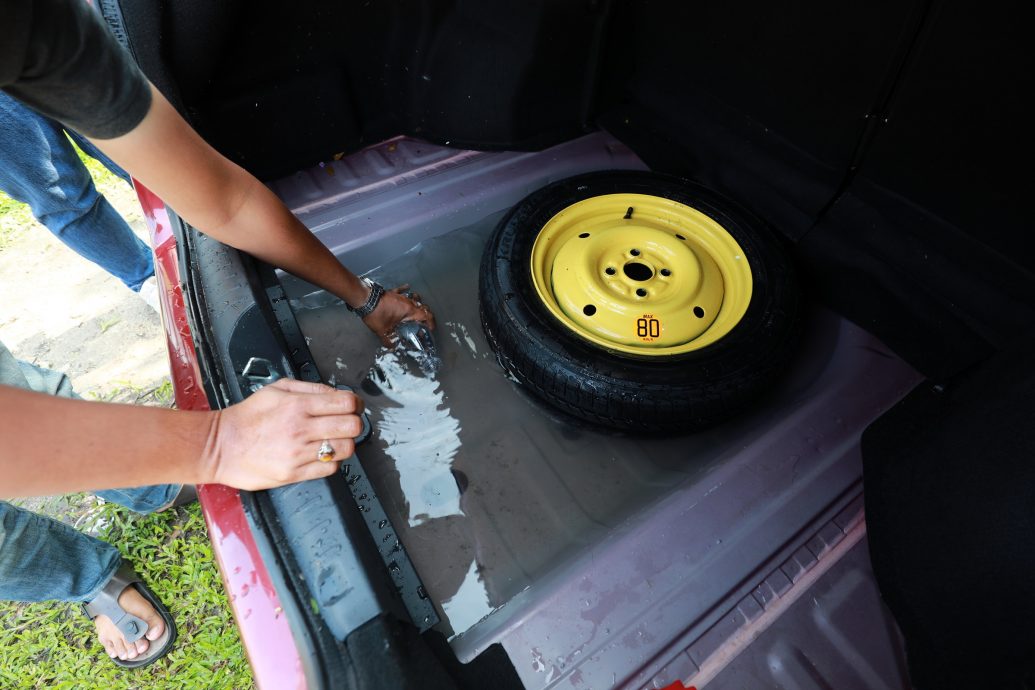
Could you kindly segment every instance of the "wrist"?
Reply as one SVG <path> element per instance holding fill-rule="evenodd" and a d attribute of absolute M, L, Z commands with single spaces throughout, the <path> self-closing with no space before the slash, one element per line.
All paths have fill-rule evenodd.
<path fill-rule="evenodd" d="M 196 462 L 195 472 L 198 478 L 195 483 L 221 483 L 219 478 L 222 464 L 222 448 L 219 442 L 221 422 L 223 421 L 223 410 L 189 413 L 192 417 L 196 417 L 198 426 L 195 437 L 200 445 L 200 452 L 195 454 Z"/>
<path fill-rule="evenodd" d="M 362 319 L 372 314 L 377 307 L 385 291 L 382 285 L 368 279 L 363 279 L 361 281 L 368 290 L 366 298 L 364 302 L 357 307 L 345 302 L 348 309 Z"/>
<path fill-rule="evenodd" d="M 365 278 L 357 278 L 354 279 L 354 286 L 350 288 L 348 294 L 344 300 L 346 308 L 350 311 L 352 311 L 363 306 L 369 298 L 372 288 L 371 281 Z"/>

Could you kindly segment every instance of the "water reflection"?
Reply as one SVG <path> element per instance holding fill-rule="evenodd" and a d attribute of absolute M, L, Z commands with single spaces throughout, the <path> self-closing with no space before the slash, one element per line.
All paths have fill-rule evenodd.
<path fill-rule="evenodd" d="M 390 403 L 380 408 L 380 420 L 377 427 L 379 437 L 384 443 L 385 453 L 395 461 L 401 489 L 409 506 L 408 519 L 410 526 L 417 526 L 429 519 L 461 514 L 459 489 L 450 470 L 451 464 L 460 446 L 460 425 L 446 405 L 443 391 L 434 377 L 412 369 L 413 362 L 409 356 L 392 351 L 382 350 L 377 357 L 370 376 Z"/>
<path fill-rule="evenodd" d="M 375 433 L 358 451 L 362 465 L 443 619 L 441 631 L 449 636 L 463 634 L 484 617 L 601 538 L 639 508 L 665 494 L 687 477 L 703 474 L 739 436 L 735 428 L 687 437 L 629 437 L 578 425 L 523 393 L 498 365 L 482 330 L 478 313 L 478 270 L 482 249 L 498 218 L 488 218 L 477 224 L 426 242 L 370 274 L 385 286 L 409 283 L 435 311 L 439 325 L 434 335 L 442 367 L 427 377 L 406 353 L 380 349 L 376 338 L 335 300 L 319 292 L 291 302 L 321 373 L 353 387 L 364 397 Z"/>
<path fill-rule="evenodd" d="M 441 605 L 454 630 L 462 632 L 467 630 L 493 610 L 489 600 L 489 595 L 479 573 L 479 569 L 476 561 L 472 561 L 471 565 L 458 590 L 450 599 L 443 601 Z"/>

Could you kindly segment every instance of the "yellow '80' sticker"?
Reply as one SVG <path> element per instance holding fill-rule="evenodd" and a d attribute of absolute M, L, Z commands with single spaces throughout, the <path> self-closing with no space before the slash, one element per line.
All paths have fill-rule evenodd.
<path fill-rule="evenodd" d="M 645 342 L 652 342 L 661 336 L 662 328 L 661 322 L 652 314 L 644 314 L 636 320 L 636 336 Z"/>

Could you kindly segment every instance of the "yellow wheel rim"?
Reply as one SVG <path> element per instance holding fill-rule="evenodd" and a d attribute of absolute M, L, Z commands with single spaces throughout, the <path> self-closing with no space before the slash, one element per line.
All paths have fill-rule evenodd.
<path fill-rule="evenodd" d="M 694 208 L 665 198 L 639 194 L 608 194 L 580 201 L 559 212 L 544 225 L 532 248 L 531 269 L 534 286 L 547 309 L 575 335 L 605 348 L 634 355 L 667 356 L 698 350 L 723 338 L 740 322 L 747 310 L 752 294 L 752 272 L 741 247 L 720 224 Z"/>

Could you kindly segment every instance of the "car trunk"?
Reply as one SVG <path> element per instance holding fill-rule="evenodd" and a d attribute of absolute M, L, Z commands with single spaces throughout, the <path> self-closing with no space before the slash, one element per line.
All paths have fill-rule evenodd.
<path fill-rule="evenodd" d="M 1027 115 L 1015 100 L 1018 39 L 960 54 L 977 21 L 998 36 L 1002 14 L 919 2 L 834 6 L 710 5 L 624 1 L 497 3 L 320 3 L 291 10 L 226 2 L 195 7 L 101 0 L 102 9 L 123 5 L 129 44 L 145 71 L 216 148 L 263 179 L 343 263 L 386 284 L 409 282 L 435 310 L 442 369 L 427 377 L 404 352 L 388 352 L 333 298 L 201 235 L 175 219 L 186 303 L 209 402 L 225 407 L 281 374 L 351 386 L 366 399 L 374 434 L 332 479 L 242 496 L 313 687 L 436 687 L 438 666 L 460 687 L 544 687 L 656 689 L 678 679 L 720 687 L 899 687 L 907 684 L 898 633 L 880 604 L 866 552 L 859 442 L 862 431 L 925 376 L 943 381 L 1035 324 L 1024 207 L 1023 155 L 990 167 L 987 150 L 1012 151 Z M 626 436 L 574 422 L 528 395 L 499 368 L 479 326 L 477 272 L 484 240 L 509 206 L 551 181 L 593 170 L 646 168 L 695 179 L 747 208 L 788 239 L 812 301 L 799 351 L 777 386 L 744 415 L 698 435 Z M 982 111 L 956 108 L 962 92 L 987 105 Z"/>
<path fill-rule="evenodd" d="M 325 503 L 311 483 L 269 491 L 268 516 L 332 637 L 342 642 L 383 609 L 447 638 L 457 659 L 468 663 L 499 642 L 525 687 L 638 687 L 656 678 L 690 677 L 778 598 L 792 602 L 791 589 L 808 571 L 824 572 L 850 550 L 862 549 L 860 434 L 868 424 L 901 398 L 920 377 L 868 333 L 819 306 L 811 307 L 799 352 L 778 385 L 745 415 L 703 433 L 661 436 L 625 435 L 575 422 L 528 395 L 498 366 L 478 318 L 478 269 L 485 241 L 508 206 L 552 180 L 591 170 L 644 167 L 635 155 L 608 133 L 599 131 L 536 153 L 463 151 L 400 137 L 269 184 L 344 264 L 387 285 L 409 283 L 436 311 L 435 339 L 444 365 L 428 376 L 404 350 L 388 351 L 337 299 L 287 275 L 266 284 L 280 332 L 293 353 L 295 374 L 351 387 L 364 396 L 374 432 L 330 485 Z M 237 382 L 247 391 L 246 360 L 259 354 L 252 308 L 237 320 L 227 342 L 251 345 L 232 355 Z M 340 522 L 350 540 L 370 542 L 381 557 L 329 558 L 324 542 L 327 519 Z M 853 624 L 874 626 L 885 642 L 871 662 L 891 679 L 897 676 L 895 645 L 878 606 Z M 366 569 L 369 587 L 356 587 L 357 569 Z M 399 596 L 376 592 L 389 580 Z"/>

